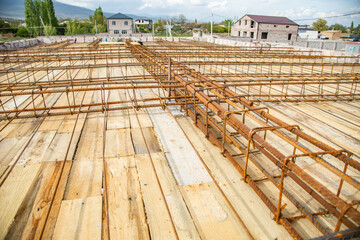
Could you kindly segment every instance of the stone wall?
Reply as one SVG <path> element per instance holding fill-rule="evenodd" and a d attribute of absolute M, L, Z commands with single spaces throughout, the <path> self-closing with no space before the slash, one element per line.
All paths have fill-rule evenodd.
<path fill-rule="evenodd" d="M 0 43 L 0 49 L 7 49 L 18 48 L 22 48 L 34 46 L 44 43 L 41 40 L 36 38 L 37 39 L 28 39 L 16 41 Z"/>

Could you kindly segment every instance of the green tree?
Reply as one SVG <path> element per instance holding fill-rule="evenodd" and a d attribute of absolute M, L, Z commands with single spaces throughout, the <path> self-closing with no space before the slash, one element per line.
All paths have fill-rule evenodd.
<path fill-rule="evenodd" d="M 50 25 L 50 21 L 48 13 L 47 5 L 45 1 L 43 2 L 41 2 L 41 16 L 43 21 L 45 25 Z"/>
<path fill-rule="evenodd" d="M 318 19 L 317 21 L 313 22 L 312 27 L 313 25 L 314 30 L 319 31 L 326 31 L 328 29 L 327 22 L 325 19 Z"/>
<path fill-rule="evenodd" d="M 91 31 L 93 33 L 97 33 L 95 32 L 100 33 L 107 32 L 107 28 L 106 25 L 98 24 L 97 24 L 95 28 L 95 24 L 93 27 Z"/>
<path fill-rule="evenodd" d="M 17 32 L 16 35 L 20 37 L 28 37 L 29 35 L 28 30 L 26 28 L 22 27 L 20 27 Z"/>
<path fill-rule="evenodd" d="M 335 30 L 339 30 L 343 33 L 346 33 L 347 32 L 347 28 L 344 26 L 340 24 L 337 23 L 332 25 L 328 28 L 331 29 Z"/>
<path fill-rule="evenodd" d="M 350 34 L 353 33 L 354 29 L 354 23 L 352 20 L 350 27 L 350 28 L 349 31 L 350 29 Z"/>
<path fill-rule="evenodd" d="M 54 27 L 57 27 L 58 25 L 58 21 L 55 15 L 55 12 L 53 2 L 52 0 L 44 0 L 45 6 L 46 4 L 47 13 L 49 21 L 49 24 Z"/>
<path fill-rule="evenodd" d="M 10 24 L 5 22 L 4 20 L 0 20 L 0 33 L 7 33 L 11 32 L 11 28 Z"/>
<path fill-rule="evenodd" d="M 44 31 L 47 37 L 48 36 L 52 36 L 57 34 L 56 28 L 55 27 L 50 25 L 46 25 Z"/>
<path fill-rule="evenodd" d="M 95 11 L 93 16 L 89 16 L 89 19 L 92 24 L 94 24 L 91 31 L 93 33 L 98 33 L 105 32 L 107 31 L 106 22 L 106 18 L 103 13 L 102 8 L 99 6 Z M 95 25 L 96 23 L 96 27 Z"/>
<path fill-rule="evenodd" d="M 55 16 L 55 13 L 53 4 L 52 0 L 26 0 L 24 1 L 25 11 L 25 22 L 29 32 L 30 32 L 31 36 L 36 36 L 40 34 L 42 30 L 40 30 L 43 26 L 43 24 L 47 26 L 48 25 L 53 27 L 57 27 L 58 26 L 58 22 Z M 42 25 L 41 20 L 42 18 L 43 23 Z"/>
<path fill-rule="evenodd" d="M 102 8 L 99 6 L 95 11 L 93 16 L 89 16 L 89 19 L 94 25 L 96 20 L 96 24 L 106 25 L 106 18 L 103 13 Z"/>
<path fill-rule="evenodd" d="M 217 25 L 213 27 L 213 32 L 216 33 L 226 33 L 227 32 L 227 28 L 219 25 Z"/>
<path fill-rule="evenodd" d="M 77 18 L 76 18 L 72 21 L 73 20 L 69 20 L 69 22 L 67 24 L 65 32 L 65 35 L 75 35 L 80 33 L 80 29 L 81 27 L 79 22 Z"/>

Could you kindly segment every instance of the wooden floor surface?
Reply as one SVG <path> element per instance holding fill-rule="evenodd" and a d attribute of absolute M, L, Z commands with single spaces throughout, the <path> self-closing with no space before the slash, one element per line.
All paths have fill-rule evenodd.
<path fill-rule="evenodd" d="M 54 116 L 42 118 L 14 119 L 0 134 L 0 239 L 107 239 L 210 239 L 251 239 L 247 231 L 256 239 L 291 239 L 289 233 L 280 225 L 276 224 L 270 211 L 216 146 L 211 144 L 189 118 L 177 107 L 172 107 L 170 111 L 158 107 L 138 110 L 130 109 L 120 111 L 85 113 L 78 115 Z M 354 153 L 354 159 L 360 160 L 360 102 L 293 103 L 269 104 L 270 113 L 291 124 L 299 124 L 305 132 L 336 148 L 346 148 Z M 321 236 L 321 232 L 303 218 L 296 223 L 295 229 L 307 238 Z M 316 164 L 304 162 L 302 166 L 310 169 L 318 181 L 336 190 L 338 179 L 334 178 L 333 188 Z M 112 90 L 105 92 L 110 101 L 130 100 L 133 93 L 126 90 Z M 77 92 L 75 97 L 87 103 L 97 101 L 102 97 L 98 91 Z M 349 201 L 360 199 L 360 191 L 345 183 L 342 194 Z M 298 198 L 316 211 L 321 207 L 307 196 L 290 187 L 289 191 L 296 193 Z M 61 93 L 47 96 L 58 104 L 66 104 L 66 97 Z M 263 191 L 276 196 L 273 185 L 266 182 L 258 184 Z M 152 91 L 144 89 L 137 91 L 137 98 L 156 97 Z M 295 208 L 287 207 L 284 213 L 301 214 Z M 324 218 L 323 223 L 331 228 L 337 223 Z M 264 176 L 260 171 L 249 170 L 260 179 Z M 132 67 L 133 75 L 143 70 L 139 67 Z M 81 70 L 75 74 L 87 76 L 86 70 Z M 24 99 L 22 104 L 26 104 L 29 99 Z M 99 75 L 107 73 L 99 71 Z"/>

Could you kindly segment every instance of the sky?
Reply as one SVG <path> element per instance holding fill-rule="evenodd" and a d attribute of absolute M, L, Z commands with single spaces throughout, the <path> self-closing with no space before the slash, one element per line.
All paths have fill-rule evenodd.
<path fill-rule="evenodd" d="M 185 15 L 187 19 L 194 21 L 196 19 L 200 22 L 210 22 L 212 12 L 213 14 L 215 23 L 225 19 L 237 19 L 246 14 L 252 14 L 278 16 L 285 16 L 301 25 L 306 24 L 311 24 L 314 20 L 299 21 L 299 20 L 341 15 L 351 13 L 359 13 L 356 15 L 326 19 L 329 25 L 336 23 L 342 24 L 349 27 L 353 20 L 355 27 L 360 23 L 360 0 L 270 0 L 129 0 L 56 0 L 61 2 L 93 9 L 101 6 L 104 12 L 132 14 L 144 16 L 177 16 L 181 14 Z"/>

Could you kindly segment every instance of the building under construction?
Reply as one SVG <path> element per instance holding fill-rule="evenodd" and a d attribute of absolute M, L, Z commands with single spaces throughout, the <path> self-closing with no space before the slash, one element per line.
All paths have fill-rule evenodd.
<path fill-rule="evenodd" d="M 27 48 L 0 50 L 0 239 L 292 239 L 302 239 L 359 236 L 360 214 L 360 69 L 358 57 L 327 55 L 319 51 L 270 46 L 228 46 L 187 39 L 168 41 L 159 39 L 149 42 L 102 43 L 100 39 L 87 43 L 76 43 L 70 40 Z"/>

